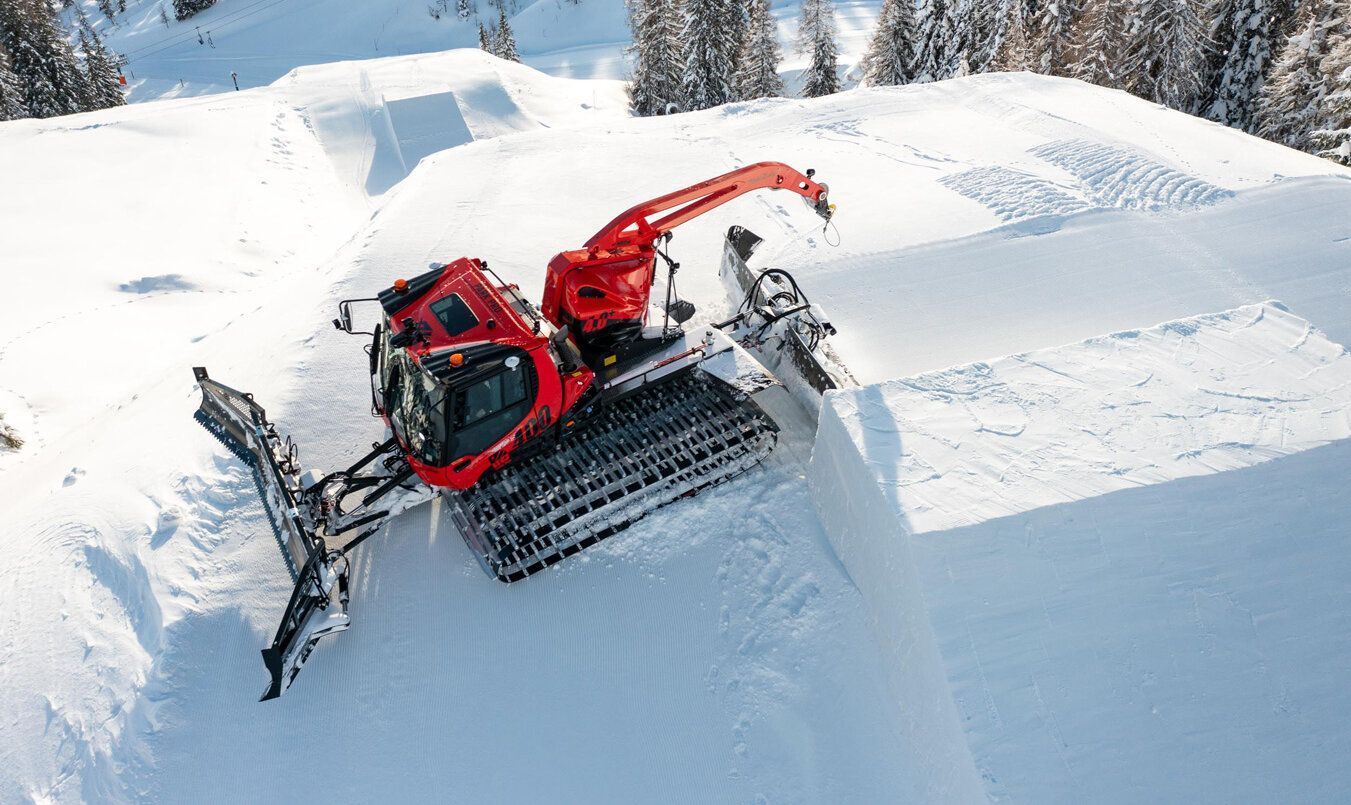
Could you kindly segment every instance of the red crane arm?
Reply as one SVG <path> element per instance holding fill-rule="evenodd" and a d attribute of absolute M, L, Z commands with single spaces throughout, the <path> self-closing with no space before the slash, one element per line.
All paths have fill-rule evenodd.
<path fill-rule="evenodd" d="M 824 218 L 830 218 L 827 187 L 811 178 L 813 170 L 805 175 L 780 162 L 762 162 L 746 166 L 686 188 L 655 198 L 626 210 L 595 234 L 584 246 L 589 250 L 612 250 L 618 246 L 639 243 L 651 244 L 662 234 L 739 196 L 758 189 L 787 189 L 799 194 L 813 204 L 817 213 Z"/>

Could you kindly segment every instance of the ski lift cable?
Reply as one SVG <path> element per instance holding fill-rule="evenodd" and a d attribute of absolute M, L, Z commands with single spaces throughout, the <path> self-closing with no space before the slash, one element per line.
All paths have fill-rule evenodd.
<path fill-rule="evenodd" d="M 271 7 L 286 1 L 284 0 L 255 0 L 255 2 L 237 9 L 213 21 L 211 31 L 218 30 L 241 21 Z M 189 42 L 198 36 L 194 29 L 128 51 L 123 54 L 127 59 L 142 58 L 161 52 L 177 45 Z"/>
<path fill-rule="evenodd" d="M 129 57 L 141 54 L 145 51 L 159 48 L 165 45 L 176 44 L 183 41 L 188 41 L 196 36 L 195 31 L 185 31 L 178 34 L 174 34 L 157 41 L 130 50 L 125 54 Z M 221 17 L 217 22 L 224 24 L 235 21 L 232 17 L 239 17 L 250 9 L 268 2 L 270 0 L 256 0 L 248 5 L 234 9 Z"/>

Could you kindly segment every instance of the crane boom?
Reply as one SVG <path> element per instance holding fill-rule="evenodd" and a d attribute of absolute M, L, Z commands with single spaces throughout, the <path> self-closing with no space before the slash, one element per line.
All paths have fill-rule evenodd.
<path fill-rule="evenodd" d="M 829 218 L 828 187 L 811 179 L 815 172 L 809 169 L 805 175 L 780 162 L 760 162 L 737 169 L 716 177 L 638 204 L 623 212 L 597 232 L 585 245 L 586 249 L 609 250 L 621 245 L 642 242 L 652 243 L 659 236 L 745 193 L 760 189 L 788 189 L 806 198 L 823 218 Z M 660 213 L 668 213 L 657 220 L 649 220 Z"/>
<path fill-rule="evenodd" d="M 801 173 L 780 162 L 758 162 L 630 207 L 599 230 L 581 249 L 561 252 L 549 262 L 541 308 L 544 316 L 559 328 L 567 327 L 584 350 L 609 350 L 638 338 L 645 326 L 650 292 L 655 276 L 656 242 L 675 228 L 743 194 L 760 189 L 788 190 L 804 197 L 818 215 L 828 220 L 833 212 L 826 185 L 813 180 L 814 170 Z"/>

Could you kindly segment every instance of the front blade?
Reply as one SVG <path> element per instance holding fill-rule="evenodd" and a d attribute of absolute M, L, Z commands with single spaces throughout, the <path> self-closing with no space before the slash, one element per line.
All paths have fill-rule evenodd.
<path fill-rule="evenodd" d="M 348 629 L 350 622 L 347 612 L 348 561 L 340 551 L 328 551 L 323 540 L 301 515 L 299 501 L 305 493 L 293 447 L 277 435 L 263 408 L 250 395 L 210 379 L 205 369 L 197 366 L 193 371 L 202 392 L 202 401 L 195 418 L 250 468 L 283 556 L 295 585 L 272 645 L 261 652 L 271 680 L 261 700 L 276 698 L 288 689 L 320 638 Z"/>
<path fill-rule="evenodd" d="M 271 680 L 259 701 L 274 699 L 287 691 L 321 638 L 346 630 L 351 625 L 347 610 L 348 598 L 348 580 L 347 559 L 339 552 L 318 552 L 303 567 L 272 645 L 260 651 Z"/>
<path fill-rule="evenodd" d="M 309 559 L 315 548 L 314 536 L 300 517 L 297 500 L 303 490 L 292 452 L 267 419 L 265 411 L 248 393 L 242 392 L 211 379 L 203 367 L 195 367 L 194 373 L 202 393 L 202 402 L 194 417 L 236 456 L 251 468 L 257 488 L 292 579 L 298 579 L 299 570 Z"/>

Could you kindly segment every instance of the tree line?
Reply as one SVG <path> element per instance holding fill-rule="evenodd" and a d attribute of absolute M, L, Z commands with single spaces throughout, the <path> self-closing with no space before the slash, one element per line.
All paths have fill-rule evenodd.
<path fill-rule="evenodd" d="M 43 118 L 107 108 L 124 104 L 119 70 L 116 61 L 82 11 L 76 8 L 75 45 L 53 6 L 45 0 L 0 0 L 0 121 L 27 118 Z"/>
<path fill-rule="evenodd" d="M 1026 71 L 1073 78 L 1120 90 L 1351 165 L 1351 0 L 884 0 L 873 34 L 854 77 L 864 86 L 905 85 L 992 71 Z M 729 102 L 784 95 L 778 69 L 782 57 L 768 0 L 627 0 L 632 31 L 630 97 L 632 109 L 639 116 L 703 109 Z M 801 96 L 818 97 L 841 90 L 832 0 L 801 0 L 796 46 L 808 63 L 801 77 Z"/>

